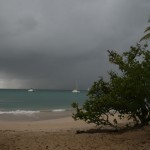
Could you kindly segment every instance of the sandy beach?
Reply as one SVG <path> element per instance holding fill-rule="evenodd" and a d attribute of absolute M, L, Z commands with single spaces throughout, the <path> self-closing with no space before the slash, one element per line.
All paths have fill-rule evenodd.
<path fill-rule="evenodd" d="M 150 144 L 150 126 L 144 127 L 143 128 L 125 132 L 103 131 L 97 132 L 96 128 L 93 124 L 89 125 L 81 121 L 76 122 L 70 117 L 65 117 L 65 118 L 37 121 L 6 121 L 0 120 L 0 150 L 70 150 L 126 150 L 149 150 Z"/>

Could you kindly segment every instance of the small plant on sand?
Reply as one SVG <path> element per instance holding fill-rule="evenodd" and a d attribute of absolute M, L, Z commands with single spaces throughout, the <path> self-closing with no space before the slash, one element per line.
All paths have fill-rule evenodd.
<path fill-rule="evenodd" d="M 120 55 L 115 51 L 108 51 L 110 63 L 117 65 L 120 71 L 119 73 L 112 71 L 109 72 L 109 79 L 110 80 L 106 81 L 102 78 L 95 82 L 91 88 L 88 93 L 88 101 L 87 99 L 81 108 L 77 103 L 73 103 L 72 106 L 76 111 L 72 117 L 76 120 L 83 120 L 88 123 L 93 123 L 99 126 L 103 126 L 101 125 L 108 126 L 106 125 L 116 128 L 118 127 L 118 119 L 128 118 L 128 122 L 132 121 L 134 126 L 143 126 L 148 124 L 150 120 L 150 52 L 147 44 L 142 45 L 138 43 L 136 46 L 132 46 L 129 51 L 125 52 Z M 129 126 L 129 124 L 126 125 Z"/>

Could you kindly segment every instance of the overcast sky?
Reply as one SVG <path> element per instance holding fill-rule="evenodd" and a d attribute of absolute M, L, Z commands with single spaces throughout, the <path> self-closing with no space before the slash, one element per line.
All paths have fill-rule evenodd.
<path fill-rule="evenodd" d="M 73 89 L 77 80 L 80 89 L 87 89 L 93 82 L 97 80 L 99 76 L 103 76 L 107 78 L 107 71 L 114 68 L 108 63 L 108 58 L 107 49 L 113 49 L 121 52 L 129 49 L 129 47 L 139 41 L 145 28 L 148 24 L 147 22 L 150 11 L 150 0 L 0 0 L 0 88 L 39 88 L 62 89 Z"/>

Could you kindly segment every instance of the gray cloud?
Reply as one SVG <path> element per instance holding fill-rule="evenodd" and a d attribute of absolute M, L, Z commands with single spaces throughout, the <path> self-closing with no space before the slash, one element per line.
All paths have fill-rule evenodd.
<path fill-rule="evenodd" d="M 107 71 L 113 67 L 108 63 L 107 50 L 110 49 L 115 49 L 119 51 L 127 50 L 130 46 L 136 43 L 141 37 L 146 26 L 149 13 L 150 2 L 147 0 L 140 1 L 140 0 L 92 0 L 53 0 L 49 1 L 47 0 L 43 1 L 39 0 L 1 0 L 0 3 L 0 88 L 30 88 L 28 87 L 38 88 L 72 89 L 76 80 L 79 82 L 79 87 L 86 90 L 99 76 L 103 76 L 107 78 Z"/>

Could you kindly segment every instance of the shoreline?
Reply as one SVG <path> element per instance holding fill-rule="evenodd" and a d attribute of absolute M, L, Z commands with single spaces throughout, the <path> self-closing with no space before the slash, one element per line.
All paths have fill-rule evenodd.
<path fill-rule="evenodd" d="M 73 111 L 60 111 L 56 112 L 44 111 L 43 112 L 31 114 L 0 114 L 0 130 L 9 130 L 22 131 L 26 130 L 33 131 L 42 131 L 40 130 L 48 131 L 67 130 L 82 130 L 83 128 L 86 130 L 92 128 L 94 129 L 99 128 L 93 123 L 87 124 L 85 121 L 81 120 L 79 120 L 75 121 L 72 117 L 72 115 Z M 114 119 L 117 119 L 118 122 L 118 127 L 121 129 L 123 126 L 124 128 L 127 121 L 127 118 L 125 118 L 121 120 L 119 120 L 117 114 L 112 117 L 112 115 L 109 119 L 110 122 L 113 122 Z M 113 127 L 104 127 L 104 125 L 101 129 L 110 129 Z"/>
<path fill-rule="evenodd" d="M 21 121 L 23 122 L 30 121 L 42 121 L 47 120 L 58 119 L 62 118 L 71 117 L 73 112 L 73 110 L 68 110 L 62 111 L 64 110 L 50 111 L 22 111 L 19 110 L 14 112 L 12 111 L 8 112 L 4 113 L 6 112 L 0 114 L 0 121 L 19 121 L 17 122 Z"/>
<path fill-rule="evenodd" d="M 56 132 L 61 130 L 65 131 L 70 130 L 74 131 L 78 130 L 94 128 L 96 126 L 93 124 L 88 124 L 83 121 L 74 121 L 72 117 L 70 117 L 66 116 L 68 117 L 58 118 L 48 120 L 28 121 L 17 121 L 19 120 L 12 121 L 0 120 L 0 130 L 5 130 L 22 131 L 43 131 Z"/>

